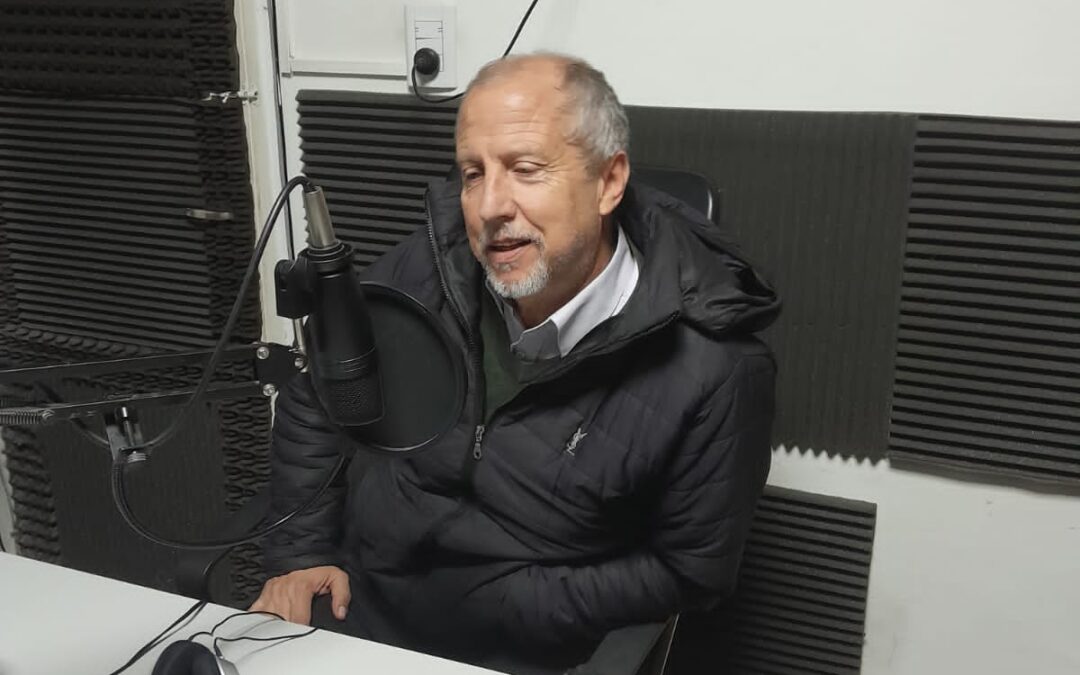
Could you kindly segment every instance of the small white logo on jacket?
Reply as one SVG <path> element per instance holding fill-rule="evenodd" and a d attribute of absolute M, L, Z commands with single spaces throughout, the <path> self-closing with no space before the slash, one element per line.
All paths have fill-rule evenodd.
<path fill-rule="evenodd" d="M 580 426 L 575 432 L 565 447 L 565 451 L 573 456 L 578 445 L 588 434 L 587 432 L 583 432 Z"/>

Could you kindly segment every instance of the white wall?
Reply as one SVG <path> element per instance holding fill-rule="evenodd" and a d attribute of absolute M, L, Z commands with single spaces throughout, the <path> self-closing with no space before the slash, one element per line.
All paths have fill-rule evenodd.
<path fill-rule="evenodd" d="M 877 520 L 869 593 L 863 673 L 921 675 L 943 673 L 990 675 L 1066 675 L 1080 672 L 1080 490 L 1070 495 L 1044 494 L 1014 487 L 973 482 L 895 469 L 885 461 L 877 465 L 782 448 L 775 450 L 769 484 L 877 503 Z"/>
<path fill-rule="evenodd" d="M 515 51 L 549 49 L 580 54 L 605 72 L 625 102 L 642 105 L 794 110 L 864 110 L 955 113 L 1080 120 L 1079 40 L 1080 3 L 1075 0 L 699 0 L 541 0 Z M 404 62 L 403 0 L 277 0 L 285 12 L 283 54 L 299 60 Z M 459 80 L 463 85 L 483 62 L 501 55 L 529 0 L 429 0 L 417 4 L 456 5 L 459 40 Z M 366 89 L 404 92 L 404 79 L 383 79 L 364 83 Z M 335 77 L 337 86 L 356 86 Z"/>
<path fill-rule="evenodd" d="M 626 104 L 784 110 L 867 110 L 950 113 L 1080 120 L 1080 39 L 1080 0 L 761 0 L 735 3 L 728 0 L 541 0 L 516 50 L 550 49 L 580 54 L 605 71 Z M 876 502 L 878 518 L 868 612 L 864 672 L 874 675 L 924 675 L 945 673 L 1062 675 L 1080 673 L 1080 498 L 899 470 L 884 462 L 874 465 L 778 448 L 770 481 L 775 485 Z M 287 163 L 290 176 L 301 171 L 295 94 L 302 89 L 338 89 L 405 93 L 403 3 L 399 0 L 278 0 Z M 461 0 L 457 4 L 459 83 L 464 84 L 482 63 L 501 54 L 529 0 Z M 249 45 L 257 45 L 258 53 L 245 52 L 244 62 L 260 89 L 268 86 L 268 41 L 265 0 L 248 0 L 238 10 Z M 271 162 L 276 150 L 272 116 L 264 109 L 249 116 L 254 162 Z M 256 198 L 264 210 L 278 184 L 261 163 L 256 169 Z M 258 105 L 273 98 L 266 88 Z M 368 75 L 340 74 L 354 68 Z"/>
<path fill-rule="evenodd" d="M 267 4 L 263 1 L 242 0 L 235 5 L 237 24 L 237 46 L 240 58 L 240 89 L 259 93 L 257 99 L 245 104 L 245 122 L 248 132 L 249 156 L 256 227 L 261 227 L 277 193 L 282 188 L 279 136 L 275 95 L 275 82 L 277 75 L 272 57 L 270 18 Z M 286 219 L 283 215 L 277 224 L 260 265 L 260 288 L 265 340 L 286 344 L 291 341 L 293 334 L 291 324 L 277 317 L 272 279 L 274 264 L 288 256 Z M 289 176 L 296 175 L 300 171 L 294 170 Z"/>

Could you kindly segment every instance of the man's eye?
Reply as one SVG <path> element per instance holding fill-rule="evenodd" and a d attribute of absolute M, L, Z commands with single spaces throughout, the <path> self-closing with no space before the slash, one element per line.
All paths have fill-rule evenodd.
<path fill-rule="evenodd" d="M 515 173 L 522 175 L 530 175 L 534 174 L 539 170 L 538 166 L 531 164 L 519 164 L 514 167 Z"/>
<path fill-rule="evenodd" d="M 475 180 L 479 178 L 481 174 L 477 171 L 473 170 L 474 171 L 466 171 L 462 173 L 462 177 L 465 182 L 470 182 Z"/>

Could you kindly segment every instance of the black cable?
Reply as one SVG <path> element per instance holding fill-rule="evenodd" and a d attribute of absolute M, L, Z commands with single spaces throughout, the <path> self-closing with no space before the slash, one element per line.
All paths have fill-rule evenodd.
<path fill-rule="evenodd" d="M 212 636 L 219 628 L 232 619 L 243 616 L 260 615 L 271 616 L 284 622 L 286 619 L 281 615 L 274 612 L 259 610 L 250 610 L 232 614 L 220 621 L 211 628 L 210 635 Z"/>
<path fill-rule="evenodd" d="M 145 538 L 160 545 L 174 548 L 190 550 L 212 550 L 230 548 L 255 541 L 278 529 L 298 515 L 310 509 L 323 495 L 333 482 L 347 460 L 344 454 L 339 454 L 336 464 L 324 482 L 310 499 L 301 506 L 271 524 L 234 538 L 211 539 L 202 541 L 190 541 L 167 538 L 150 531 L 135 515 L 127 499 L 124 477 L 127 464 L 121 461 L 113 463 L 111 474 L 111 484 L 113 498 L 121 515 L 129 527 Z"/>
<path fill-rule="evenodd" d="M 269 26 L 270 44 L 273 67 L 273 90 L 277 132 L 279 177 L 283 184 L 288 181 L 288 174 L 286 150 L 287 145 L 285 132 L 286 126 L 282 102 L 279 35 L 275 0 L 268 0 L 267 11 Z M 287 203 L 284 208 L 286 231 L 286 245 L 289 262 L 294 262 L 296 258 L 296 246 L 291 205 Z M 304 350 L 301 319 L 292 319 L 292 328 L 292 349 Z"/>
<path fill-rule="evenodd" d="M 451 96 L 440 98 L 429 97 L 421 93 L 418 84 L 416 74 L 417 73 L 415 65 L 410 70 L 414 96 L 427 103 L 438 104 L 445 103 L 456 100 L 464 96 L 465 91 L 460 92 Z"/>
<path fill-rule="evenodd" d="M 460 92 L 451 96 L 439 98 L 429 97 L 421 93 L 418 85 L 416 68 L 414 64 L 410 71 L 410 76 L 413 88 L 413 92 L 416 97 L 422 101 L 429 103 L 437 104 L 444 103 L 456 100 L 465 95 L 465 91 Z M 515 32 L 504 52 L 500 58 L 505 58 L 510 54 L 539 0 L 533 0 L 519 23 Z"/>
<path fill-rule="evenodd" d="M 212 550 L 229 548 L 258 540 L 277 529 L 295 517 L 311 508 L 322 496 L 330 486 L 345 463 L 346 458 L 344 454 L 339 455 L 336 465 L 316 492 L 307 502 L 271 524 L 235 538 L 212 539 L 203 541 L 188 541 L 168 538 L 154 533 L 141 523 L 128 502 L 125 484 L 125 471 L 130 466 L 121 452 L 116 454 L 111 471 L 111 488 L 113 500 L 126 523 L 141 536 L 160 545 L 189 550 Z M 182 420 L 202 397 L 223 354 L 233 328 L 238 318 L 248 286 L 254 277 L 276 220 L 291 191 L 300 185 L 312 186 L 311 181 L 302 175 L 288 181 L 277 197 L 264 224 L 232 309 L 204 372 L 195 390 L 183 409 L 166 430 L 153 439 L 127 450 L 148 449 L 160 444 L 175 434 Z"/>
<path fill-rule="evenodd" d="M 205 635 L 213 638 L 212 649 L 219 658 L 224 658 L 218 646 L 218 642 L 235 642 L 244 640 L 253 641 L 285 641 L 307 636 L 319 629 L 313 628 L 305 633 L 264 638 L 243 636 L 232 638 L 215 637 L 215 633 L 219 628 L 232 619 L 244 616 L 261 615 L 274 617 L 284 622 L 285 618 L 277 613 L 266 611 L 244 611 L 232 614 L 221 620 L 208 631 L 199 631 L 188 638 L 189 641 L 193 641 L 198 637 Z"/>
<path fill-rule="evenodd" d="M 207 601 L 198 601 L 157 635 L 137 650 L 135 654 L 123 665 L 108 675 L 118 675 L 126 670 L 164 641 L 171 632 L 186 620 L 192 620 L 208 605 Z M 313 628 L 304 633 L 265 638 L 247 637 L 225 638 L 215 637 L 212 647 L 218 657 L 222 656 L 217 642 L 234 642 L 243 640 L 260 641 L 285 641 L 307 636 L 319 629 Z M 272 612 L 260 611 L 246 611 L 232 614 L 214 625 L 210 631 L 200 631 L 190 636 L 187 640 L 192 642 L 197 637 L 204 635 L 214 637 L 214 632 L 231 619 L 248 615 L 267 615 L 285 621 L 282 616 Z"/>
<path fill-rule="evenodd" d="M 278 619 L 282 621 L 287 621 L 284 617 L 274 612 L 264 611 L 244 611 L 235 613 L 228 616 L 216 624 L 208 631 L 200 631 L 189 636 L 186 640 L 193 641 L 198 637 L 205 635 L 210 637 L 214 637 L 215 632 L 223 625 L 232 619 L 243 616 L 258 615 L 270 616 Z"/>
<path fill-rule="evenodd" d="M 214 638 L 211 646 L 215 655 L 220 658 L 224 658 L 218 643 L 223 642 L 253 641 L 264 642 L 283 642 L 308 636 L 319 629 L 314 627 L 310 630 L 303 633 L 271 637 L 256 637 L 240 636 L 232 638 L 219 637 L 215 636 L 216 631 L 229 621 L 237 617 L 257 615 L 270 616 L 285 622 L 285 618 L 277 613 L 265 611 L 244 611 L 232 614 L 221 620 L 208 631 L 204 630 L 194 633 L 186 639 L 193 642 L 199 637 L 206 636 Z"/>
<path fill-rule="evenodd" d="M 287 641 L 309 636 L 320 629 L 316 627 L 302 633 L 273 637 L 263 637 L 241 636 L 231 638 L 215 637 L 212 645 L 214 653 L 219 657 L 223 657 L 218 644 L 219 642 L 224 643 L 246 641 L 267 642 Z"/>
<path fill-rule="evenodd" d="M 512 50 L 515 45 L 517 40 L 539 0 L 532 0 L 530 5 L 519 24 L 511 40 L 501 58 L 505 58 Z"/>
<path fill-rule="evenodd" d="M 243 277 L 233 306 L 200 380 L 191 396 L 169 427 L 152 439 L 132 447 L 127 450 L 149 450 L 162 444 L 176 434 L 182 424 L 203 396 L 222 357 L 243 306 L 248 287 L 255 276 L 261 259 L 278 216 L 290 193 L 299 185 L 312 186 L 311 181 L 302 175 L 288 181 L 279 194 L 272 207 L 264 224 L 251 259 Z"/>
<path fill-rule="evenodd" d="M 145 644 L 124 664 L 116 670 L 111 672 L 109 675 L 118 675 L 129 668 L 146 654 L 160 644 L 169 633 L 187 619 L 194 619 L 208 603 L 205 601 L 198 601 L 187 610 L 160 633 Z"/>
<path fill-rule="evenodd" d="M 283 111 L 281 89 L 281 74 L 280 67 L 277 17 L 275 0 L 269 0 L 267 13 L 269 25 L 271 56 L 274 67 L 274 99 L 277 124 L 277 136 L 279 153 L 278 164 L 280 181 L 287 182 L 288 174 L 287 163 L 285 154 L 286 142 L 285 130 L 286 126 Z M 287 229 L 286 245 L 290 261 L 294 260 L 296 256 L 291 207 L 286 206 L 284 212 Z"/>

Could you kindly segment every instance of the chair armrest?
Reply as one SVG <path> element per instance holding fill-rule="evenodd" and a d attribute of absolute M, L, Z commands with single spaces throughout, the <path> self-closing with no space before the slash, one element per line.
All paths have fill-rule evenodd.
<path fill-rule="evenodd" d="M 583 663 L 568 671 L 568 675 L 646 675 L 652 673 L 662 673 L 677 620 L 676 616 L 663 623 L 633 625 L 611 631 L 604 637 L 587 662 Z"/>
<path fill-rule="evenodd" d="M 181 550 L 177 556 L 176 583 L 178 592 L 191 598 L 211 601 L 210 582 L 211 574 L 232 547 L 210 550 Z M 218 538 L 239 537 L 251 531 L 265 520 L 269 512 L 270 502 L 269 490 L 263 489 L 229 517 L 222 529 L 217 534 Z"/>

